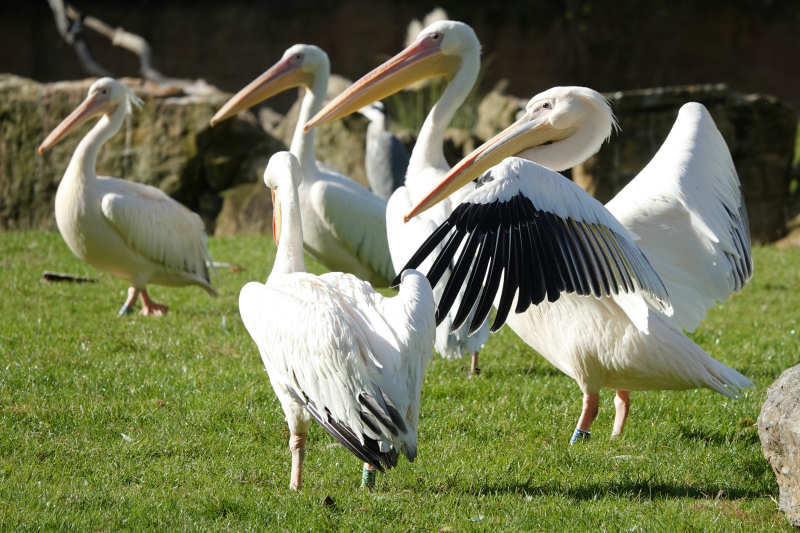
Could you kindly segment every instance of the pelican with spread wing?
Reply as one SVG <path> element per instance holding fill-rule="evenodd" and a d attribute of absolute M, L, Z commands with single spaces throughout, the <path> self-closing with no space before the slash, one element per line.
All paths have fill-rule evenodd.
<path fill-rule="evenodd" d="M 752 275 L 749 228 L 741 187 L 728 149 L 707 110 L 699 103 L 684 104 L 667 139 L 649 164 L 605 207 L 556 171 L 574 166 L 596 152 L 613 129 L 614 119 L 606 100 L 596 91 L 580 87 L 558 87 L 537 95 L 528 103 L 524 116 L 468 155 L 406 216 L 406 220 L 431 207 L 477 177 L 482 186 L 468 195 L 418 250 L 405 268 L 412 268 L 439 249 L 428 277 L 436 285 L 443 264 L 456 263 L 438 302 L 437 318 L 448 312 L 457 293 L 464 292 L 452 327 L 457 327 L 472 313 L 471 330 L 479 326 L 493 304 L 498 308 L 492 330 L 506 322 L 527 343 L 559 369 L 577 381 L 584 394 L 583 410 L 572 440 L 587 438 L 598 409 L 600 388 L 616 389 L 614 435 L 622 433 L 629 409 L 629 390 L 708 388 L 732 397 L 752 384 L 746 377 L 711 357 L 681 331 L 694 329 L 704 317 L 707 308 L 742 287 Z"/>

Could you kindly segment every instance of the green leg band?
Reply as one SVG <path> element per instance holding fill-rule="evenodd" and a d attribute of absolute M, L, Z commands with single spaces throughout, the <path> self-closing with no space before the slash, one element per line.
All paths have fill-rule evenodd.
<path fill-rule="evenodd" d="M 375 485 L 376 475 L 377 470 L 370 470 L 365 465 L 362 469 L 362 474 L 361 487 L 365 487 L 369 489 L 373 489 Z"/>

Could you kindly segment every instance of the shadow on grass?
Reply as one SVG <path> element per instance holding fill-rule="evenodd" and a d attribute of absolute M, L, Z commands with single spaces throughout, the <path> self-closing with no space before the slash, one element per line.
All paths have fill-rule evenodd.
<path fill-rule="evenodd" d="M 488 494 L 517 494 L 528 497 L 540 495 L 544 496 L 559 495 L 568 497 L 575 500 L 588 501 L 611 496 L 652 500 L 682 498 L 705 499 L 721 497 L 727 499 L 754 498 L 774 496 L 777 491 L 752 487 L 744 488 L 709 484 L 701 486 L 689 486 L 675 483 L 653 482 L 645 480 L 624 480 L 599 483 L 576 484 L 572 486 L 556 483 L 537 484 L 533 481 L 524 483 L 490 484 L 483 487 L 465 487 L 464 492 L 471 495 L 480 496 Z M 448 489 L 437 487 L 434 492 L 452 492 L 452 487 Z"/>
<path fill-rule="evenodd" d="M 748 444 L 760 444 L 758 435 L 756 431 L 747 431 L 743 430 L 722 432 L 700 427 L 691 427 L 682 423 L 679 427 L 679 432 L 680 436 L 683 440 L 699 442 L 704 442 L 718 446 L 731 444 L 737 442 Z"/>

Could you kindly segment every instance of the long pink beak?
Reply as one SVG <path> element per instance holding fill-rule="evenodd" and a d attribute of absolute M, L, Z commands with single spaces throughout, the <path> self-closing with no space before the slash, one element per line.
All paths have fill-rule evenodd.
<path fill-rule="evenodd" d="M 38 149 L 39 154 L 42 154 L 51 147 L 63 136 L 71 129 L 78 126 L 90 118 L 96 115 L 102 111 L 106 105 L 107 101 L 99 97 L 95 94 L 89 96 L 52 131 L 44 140 L 40 145 Z"/>

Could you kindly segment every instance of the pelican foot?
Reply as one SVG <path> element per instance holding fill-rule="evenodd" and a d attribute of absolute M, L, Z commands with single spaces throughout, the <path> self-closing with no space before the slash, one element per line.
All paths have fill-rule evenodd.
<path fill-rule="evenodd" d="M 154 303 L 152 303 L 148 306 L 143 307 L 140 313 L 141 315 L 150 316 L 162 316 L 167 314 L 168 308 L 166 305 Z"/>
<path fill-rule="evenodd" d="M 361 487 L 370 490 L 375 487 L 376 475 L 376 470 L 370 465 L 365 463 L 362 469 L 362 474 Z"/>
<path fill-rule="evenodd" d="M 119 311 L 117 316 L 120 317 L 131 314 L 134 312 L 134 308 L 126 303 L 121 307 Z"/>
<path fill-rule="evenodd" d="M 581 430 L 576 428 L 570 440 L 570 445 L 573 445 L 579 442 L 587 442 L 590 440 L 591 434 L 590 432 Z"/>

